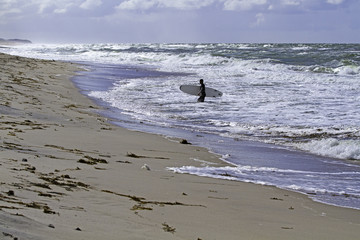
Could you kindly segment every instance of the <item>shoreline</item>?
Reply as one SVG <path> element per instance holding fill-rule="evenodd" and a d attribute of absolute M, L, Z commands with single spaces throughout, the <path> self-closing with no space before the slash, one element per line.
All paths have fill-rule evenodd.
<path fill-rule="evenodd" d="M 160 72 L 156 71 L 152 72 L 146 69 L 138 68 L 131 68 L 125 65 L 90 63 L 79 63 L 85 65 L 87 70 L 72 78 L 72 80 L 81 93 L 90 98 L 96 105 L 101 106 L 101 111 L 96 111 L 102 116 L 111 119 L 109 123 L 128 129 L 168 137 L 184 139 L 198 146 L 203 147 L 209 151 L 222 156 L 224 161 L 234 167 L 224 169 L 213 167 L 207 169 L 203 167 L 195 168 L 188 166 L 181 169 L 173 167 L 172 171 L 202 176 L 235 180 L 242 182 L 248 182 L 275 187 L 304 194 L 315 201 L 330 205 L 360 210 L 360 200 L 358 196 L 353 195 L 349 192 L 343 192 L 343 185 L 334 187 L 327 188 L 331 183 L 320 185 L 323 183 L 311 178 L 312 172 L 322 172 L 332 164 L 339 164 L 339 168 L 334 172 L 354 172 L 356 164 L 333 158 L 314 154 L 284 145 L 269 144 L 259 141 L 227 138 L 217 134 L 199 131 L 195 128 L 182 128 L 180 123 L 170 127 L 155 123 L 151 118 L 141 120 L 131 115 L 131 110 L 129 116 L 122 111 L 129 112 L 125 110 L 121 110 L 121 106 L 116 107 L 112 106 L 112 102 L 98 98 L 90 93 L 95 92 L 109 92 L 123 78 L 137 79 L 147 76 L 161 76 L 161 78 L 172 78 L 180 73 Z M 346 188 L 356 187 L 356 181 L 351 185 L 347 185 Z M 344 175 L 348 180 L 352 177 Z"/>
<path fill-rule="evenodd" d="M 317 203 L 301 194 L 267 186 L 167 172 L 166 167 L 178 167 L 186 165 L 201 166 L 194 158 L 225 166 L 218 156 L 210 153 L 204 148 L 172 142 L 158 135 L 127 130 L 108 123 L 107 119 L 95 113 L 96 106 L 74 86 L 70 78 L 79 67 L 71 63 L 30 59 L 0 54 L 2 89 L 0 110 L 2 114 L 0 128 L 1 136 L 0 230 L 6 239 L 18 238 L 23 239 L 34 237 L 38 239 L 116 239 L 120 236 L 124 239 L 239 239 L 239 235 L 244 239 L 356 239 L 360 233 L 360 218 L 358 210 L 338 207 Z"/>

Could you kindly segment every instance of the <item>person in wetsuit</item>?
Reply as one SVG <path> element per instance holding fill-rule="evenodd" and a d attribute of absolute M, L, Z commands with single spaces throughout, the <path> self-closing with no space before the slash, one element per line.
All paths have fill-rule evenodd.
<path fill-rule="evenodd" d="M 200 78 L 200 90 L 198 94 L 200 97 L 198 98 L 198 102 L 204 102 L 206 96 L 205 89 L 205 85 L 202 78 L 201 80 Z"/>

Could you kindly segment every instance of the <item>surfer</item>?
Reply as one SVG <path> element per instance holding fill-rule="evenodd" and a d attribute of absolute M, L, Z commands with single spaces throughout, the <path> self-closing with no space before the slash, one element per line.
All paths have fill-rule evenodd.
<path fill-rule="evenodd" d="M 198 94 L 200 96 L 197 101 L 200 102 L 204 102 L 206 96 L 205 89 L 205 85 L 202 78 L 201 80 L 200 78 L 200 90 Z"/>

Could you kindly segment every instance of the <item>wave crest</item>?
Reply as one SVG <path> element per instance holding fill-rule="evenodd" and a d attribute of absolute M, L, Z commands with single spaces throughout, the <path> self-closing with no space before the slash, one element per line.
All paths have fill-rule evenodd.
<path fill-rule="evenodd" d="M 352 160 L 360 160 L 360 140 L 342 140 L 331 138 L 328 139 L 314 140 L 307 143 L 300 143 L 295 145 L 300 149 L 316 154 L 324 156 L 343 159 Z"/>

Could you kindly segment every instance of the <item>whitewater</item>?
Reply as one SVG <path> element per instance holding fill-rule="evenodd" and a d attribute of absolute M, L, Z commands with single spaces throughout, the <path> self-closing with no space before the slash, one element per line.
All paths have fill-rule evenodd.
<path fill-rule="evenodd" d="M 59 45 L 33 44 L 0 49 L 1 52 L 22 56 L 82 63 L 89 70 L 79 74 L 74 81 L 84 94 L 106 107 L 101 113 L 111 118 L 113 123 L 131 129 L 161 134 L 171 137 L 181 137 L 222 155 L 224 160 L 234 165 L 226 168 L 216 167 L 204 161 L 204 167 L 185 166 L 181 168 L 169 168 L 170 171 L 270 185 L 301 192 L 319 201 L 335 205 L 360 209 L 360 44 L 65 44 Z M 220 98 L 206 98 L 205 103 L 196 103 L 196 97 L 185 94 L 179 90 L 181 84 L 197 84 L 200 78 L 204 79 L 206 86 L 220 90 L 225 94 Z"/>

